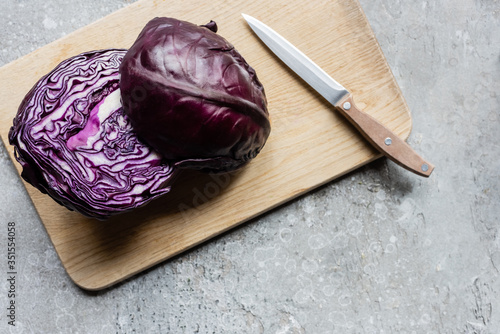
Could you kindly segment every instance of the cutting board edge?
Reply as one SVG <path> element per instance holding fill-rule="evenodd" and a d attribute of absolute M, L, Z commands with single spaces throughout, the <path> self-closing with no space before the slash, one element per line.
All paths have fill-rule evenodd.
<path fill-rule="evenodd" d="M 140 1 L 127 5 L 101 18 L 91 22 L 71 32 L 66 35 L 56 39 L 26 54 L 19 57 L 0 67 L 0 73 L 5 70 L 12 66 L 16 66 L 17 63 L 24 61 L 24 58 L 32 57 L 32 56 L 42 52 L 46 49 L 50 49 L 68 39 L 70 39 L 75 35 L 77 35 L 86 30 L 90 27 L 97 25 L 102 21 L 106 21 L 111 17 L 117 15 L 122 11 L 131 9 L 128 7 L 131 7 L 139 5 L 142 2 Z"/>
<path fill-rule="evenodd" d="M 365 12 L 362 9 L 361 3 L 357 0 L 355 0 L 359 8 L 361 9 L 360 12 L 368 26 L 369 32 L 371 36 L 373 41 L 375 41 L 376 45 L 381 57 L 383 58 L 384 62 L 386 68 L 390 74 L 391 82 L 392 80 L 393 85 L 398 92 L 398 94 L 402 101 L 405 110 L 407 115 L 408 129 L 406 132 L 402 132 L 400 135 L 403 140 L 407 141 L 409 138 L 413 129 L 413 122 L 412 113 L 401 89 L 398 83 L 390 65 L 375 34 L 373 28 L 370 24 Z"/>
<path fill-rule="evenodd" d="M 344 171 L 333 176 L 331 178 L 319 183 L 308 188 L 305 188 L 284 200 L 272 206 L 268 207 L 264 210 L 253 215 L 248 218 L 215 233 L 207 235 L 206 237 L 190 245 L 187 248 L 180 250 L 139 269 L 126 275 L 122 275 L 117 278 L 103 282 L 102 284 L 88 284 L 91 283 L 95 283 L 95 281 L 89 280 L 90 282 L 84 279 L 79 279 L 75 278 L 72 272 L 67 268 L 66 264 L 61 261 L 66 272 L 75 285 L 84 290 L 97 292 L 111 287 L 152 268 L 179 255 L 189 251 L 225 234 L 253 220 L 260 216 L 278 208 L 297 198 L 317 189 L 327 184 L 335 181 L 378 159 L 382 158 L 383 154 L 378 154 L 349 168 Z"/>

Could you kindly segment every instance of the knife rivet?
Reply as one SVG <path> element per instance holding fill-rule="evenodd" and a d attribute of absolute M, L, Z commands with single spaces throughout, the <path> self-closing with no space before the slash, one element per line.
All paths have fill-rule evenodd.
<path fill-rule="evenodd" d="M 348 110 L 352 107 L 351 106 L 350 102 L 345 102 L 343 105 L 343 109 Z"/>
<path fill-rule="evenodd" d="M 421 168 L 423 172 L 427 172 L 429 168 L 429 167 L 428 165 L 424 163 L 421 167 Z"/>
<path fill-rule="evenodd" d="M 384 143 L 388 146 L 392 144 L 392 139 L 389 137 L 387 137 L 384 141 Z"/>

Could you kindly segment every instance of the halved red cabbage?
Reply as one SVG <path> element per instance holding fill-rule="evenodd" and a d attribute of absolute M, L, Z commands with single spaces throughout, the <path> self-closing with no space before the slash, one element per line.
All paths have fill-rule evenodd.
<path fill-rule="evenodd" d="M 78 211 L 85 215 L 101 219 L 136 208 L 169 191 L 172 178 L 175 173 L 173 167 L 168 164 L 149 146 L 139 140 L 122 108 L 120 97 L 118 68 L 127 50 L 110 49 L 83 53 L 65 60 L 36 84 L 22 101 L 9 134 L 9 141 L 15 148 L 15 157 L 23 167 L 22 178 L 69 209 Z"/>
<path fill-rule="evenodd" d="M 233 46 L 216 32 L 218 26 L 212 21 L 204 27 L 172 18 L 160 17 L 148 22 L 124 58 L 120 68 L 121 78 L 120 84 L 124 108 L 139 136 L 156 149 L 169 161 L 175 162 L 175 166 L 216 171 L 228 171 L 238 168 L 256 156 L 263 147 L 270 133 L 270 126 L 264 89 L 255 72 Z"/>

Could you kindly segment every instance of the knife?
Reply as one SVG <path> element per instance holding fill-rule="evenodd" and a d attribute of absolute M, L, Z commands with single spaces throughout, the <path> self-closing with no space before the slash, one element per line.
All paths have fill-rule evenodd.
<path fill-rule="evenodd" d="M 246 14 L 241 14 L 252 29 L 268 48 L 274 53 L 289 67 L 336 108 L 349 120 L 372 145 L 387 157 L 399 165 L 418 175 L 426 177 L 430 176 L 434 168 L 432 164 L 426 161 L 403 140 L 374 118 L 357 107 L 350 92 L 335 80 L 303 53 L 275 31 L 260 21 Z"/>

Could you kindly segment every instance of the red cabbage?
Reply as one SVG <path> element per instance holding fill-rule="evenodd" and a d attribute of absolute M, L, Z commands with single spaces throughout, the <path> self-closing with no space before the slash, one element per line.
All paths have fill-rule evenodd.
<path fill-rule="evenodd" d="M 232 45 L 216 33 L 216 25 L 213 21 L 203 27 L 171 18 L 162 17 L 151 20 L 144 28 L 133 45 L 126 54 L 120 67 L 121 78 L 120 85 L 124 108 L 139 136 L 177 166 L 215 171 L 228 171 L 238 168 L 256 156 L 265 144 L 270 132 L 270 127 L 264 90 L 254 71 Z"/>
<path fill-rule="evenodd" d="M 83 53 L 64 61 L 48 74 L 39 80 L 22 101 L 9 134 L 9 142 L 14 145 L 16 158 L 23 167 L 22 178 L 63 205 L 91 217 L 103 219 L 117 213 L 124 212 L 143 205 L 155 198 L 168 192 L 174 171 L 173 167 L 163 161 L 160 155 L 138 139 L 121 105 L 119 85 L 119 66 L 127 50 L 110 49 Z"/>

